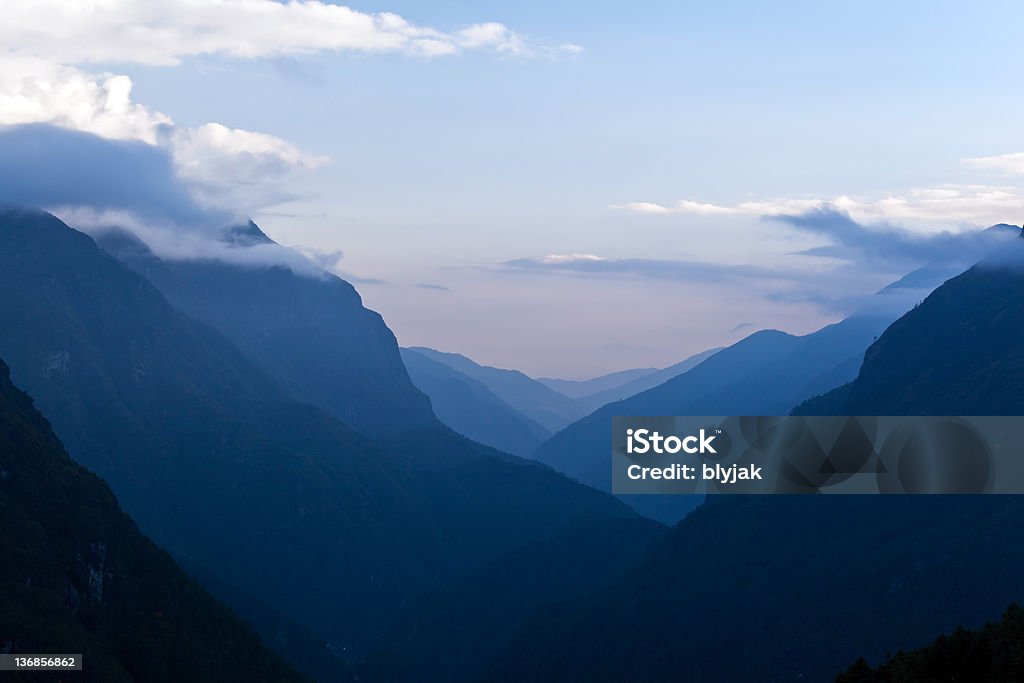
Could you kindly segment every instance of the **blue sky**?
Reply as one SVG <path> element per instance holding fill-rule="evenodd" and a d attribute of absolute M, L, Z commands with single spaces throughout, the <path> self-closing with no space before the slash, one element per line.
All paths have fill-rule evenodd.
<path fill-rule="evenodd" d="M 218 47 L 85 49 L 104 33 L 80 18 L 52 20 L 58 38 L 81 43 L 83 49 L 29 47 L 6 35 L 15 52 L 91 74 L 116 73 L 132 79 L 131 101 L 173 119 L 176 130 L 195 131 L 208 122 L 274 136 L 316 161 L 265 178 L 269 189 L 245 198 L 253 171 L 226 190 L 238 165 L 226 166 L 190 142 L 192 168 L 217 181 L 215 195 L 231 196 L 277 240 L 304 249 L 345 254 L 335 265 L 385 317 L 403 344 L 432 346 L 536 374 L 578 377 L 633 366 L 667 365 L 691 353 L 735 340 L 757 326 L 806 333 L 851 311 L 855 301 L 920 263 L 800 256 L 794 253 L 829 243 L 829 235 L 798 230 L 779 217 L 828 207 L 849 215 L 869 233 L 886 226 L 918 236 L 1022 220 L 1024 193 L 1018 191 L 1024 160 L 1013 155 L 1024 149 L 1018 27 L 1024 11 L 1018 3 L 721 3 L 364 2 L 350 6 L 361 13 L 395 12 L 411 24 L 451 34 L 479 22 L 501 22 L 525 47 L 510 53 L 492 44 L 429 57 L 402 49 L 353 49 L 317 36 L 316 22 L 297 21 L 288 40 L 275 35 L 274 24 L 246 33 L 245 13 L 270 0 L 238 0 L 238 27 L 222 18 L 189 20 L 188 11 L 140 19 L 130 0 L 113 1 L 109 41 L 118 45 L 123 25 L 170 26 L 186 46 L 204 20 L 224 36 Z M 728 270 L 701 277 L 679 277 L 691 263 L 783 269 L 786 277 L 735 278 Z M 51 121 L 115 137 L 148 136 L 42 113 L 2 122 Z M 24 21 L 46 33 L 48 22 L 26 9 Z M 247 46 L 260 41 L 282 45 L 266 55 Z M 67 10 L 54 1 L 50 17 Z"/>

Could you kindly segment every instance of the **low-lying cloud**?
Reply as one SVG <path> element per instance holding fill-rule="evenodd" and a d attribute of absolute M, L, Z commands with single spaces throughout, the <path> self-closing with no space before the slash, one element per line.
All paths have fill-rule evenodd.
<path fill-rule="evenodd" d="M 517 271 L 533 271 L 562 272 L 597 275 L 628 275 L 667 280 L 712 282 L 725 281 L 779 279 L 788 279 L 793 274 L 785 275 L 781 270 L 754 265 L 729 265 L 690 260 L 650 259 L 638 258 L 607 258 L 594 255 L 550 255 L 539 258 L 521 258 L 504 261 L 500 265 L 502 269 Z"/>
<path fill-rule="evenodd" d="M 797 253 L 801 255 L 833 258 L 852 263 L 863 269 L 884 270 L 945 263 L 968 264 L 979 260 L 1009 240 L 1020 236 L 1020 229 L 1012 226 L 1003 226 L 985 230 L 921 233 L 912 232 L 884 223 L 867 226 L 852 219 L 848 214 L 828 209 L 819 209 L 796 215 L 778 215 L 770 218 L 803 233 L 829 240 L 829 244 L 815 247 Z"/>
<path fill-rule="evenodd" d="M 736 264 L 680 259 L 614 258 L 585 253 L 559 254 L 503 261 L 496 266 L 503 272 L 608 278 L 628 277 L 716 286 L 730 296 L 759 297 L 767 300 L 811 303 L 833 314 L 872 309 L 899 309 L 914 304 L 921 291 L 936 287 L 946 277 L 1002 250 L 1020 236 L 1020 227 L 999 226 L 983 231 L 917 234 L 886 224 L 863 225 L 840 211 L 821 209 L 794 215 L 780 215 L 768 218 L 809 236 L 826 240 L 828 244 L 789 254 L 782 265 Z M 888 288 L 880 298 L 876 291 L 886 283 L 919 268 L 919 277 L 906 279 L 899 287 Z"/>
<path fill-rule="evenodd" d="M 245 266 L 279 265 L 305 275 L 322 275 L 324 270 L 332 270 L 342 256 L 338 251 L 330 264 L 314 261 L 296 250 L 273 243 L 238 244 L 222 239 L 227 229 L 245 223 L 245 217 L 197 203 L 187 183 L 180 178 L 168 150 L 139 141 L 110 140 L 92 134 L 41 124 L 0 128 L 0 204 L 43 208 L 52 211 L 74 227 L 96 235 L 115 229 L 128 231 L 143 241 L 160 258 L 176 260 L 219 260 Z"/>

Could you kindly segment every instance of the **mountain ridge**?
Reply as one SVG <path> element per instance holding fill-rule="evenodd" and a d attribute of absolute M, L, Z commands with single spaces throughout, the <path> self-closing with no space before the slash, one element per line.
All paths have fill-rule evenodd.
<path fill-rule="evenodd" d="M 437 362 L 445 364 L 482 383 L 509 405 L 551 431 L 555 431 L 585 414 L 586 408 L 575 401 L 559 393 L 519 371 L 492 367 L 479 364 L 462 354 L 440 351 L 426 347 L 410 347 L 411 350 Z"/>
<path fill-rule="evenodd" d="M 371 640 L 409 597 L 442 585 L 524 543 L 543 540 L 588 521 L 635 516 L 615 499 L 572 482 L 546 467 L 475 445 L 432 420 L 421 430 L 398 429 L 385 440 L 372 441 L 316 407 L 301 402 L 216 331 L 176 310 L 155 286 L 103 250 L 90 238 L 40 211 L 0 211 L 0 284 L 9 294 L 0 300 L 0 357 L 6 358 L 18 383 L 29 388 L 74 457 L 105 478 L 143 529 L 181 560 L 204 568 L 337 646 L 354 648 Z"/>
<path fill-rule="evenodd" d="M 484 384 L 445 364 L 437 362 L 411 349 L 402 348 L 401 355 L 414 385 L 430 398 L 432 408 L 440 420 L 457 432 L 486 445 L 523 457 L 529 457 L 541 442 L 550 436 L 551 432 L 503 401 Z"/>
<path fill-rule="evenodd" d="M 173 306 L 193 319 L 217 330 L 299 399 L 322 407 L 356 430 L 371 436 L 404 428 L 434 427 L 438 424 L 426 397 L 413 385 L 399 354 L 397 341 L 379 314 L 364 307 L 355 287 L 335 275 L 321 271 L 298 272 L 282 264 L 230 263 L 216 259 L 160 259 L 140 240 L 127 231 L 114 229 L 97 232 L 96 243 L 155 285 Z M 281 249 L 251 220 L 248 224 L 227 230 L 222 239 L 240 253 L 251 247 Z"/>

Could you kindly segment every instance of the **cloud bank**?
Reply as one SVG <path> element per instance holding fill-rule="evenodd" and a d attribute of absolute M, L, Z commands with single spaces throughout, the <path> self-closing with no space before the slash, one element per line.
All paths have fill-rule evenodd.
<path fill-rule="evenodd" d="M 610 258 L 586 253 L 558 254 L 499 262 L 498 270 L 515 273 L 554 274 L 607 278 L 626 277 L 716 286 L 733 296 L 762 297 L 769 300 L 812 303 L 831 313 L 849 313 L 891 304 L 897 311 L 913 303 L 921 290 L 929 290 L 950 276 L 1020 240 L 1021 228 L 1004 225 L 981 231 L 916 234 L 885 223 L 866 225 L 855 221 L 850 215 L 826 207 L 795 214 L 768 217 L 808 235 L 826 240 L 829 244 L 790 254 L 784 265 L 731 264 L 679 259 Z M 899 287 L 888 287 L 883 298 L 875 296 L 878 286 L 920 268 L 920 277 L 905 278 Z"/>
<path fill-rule="evenodd" d="M 216 0 L 204 2 L 196 0 L 105 0 L 96 3 L 77 0 L 7 0 L 4 4 L 0 38 L 8 55 L 36 57 L 63 64 L 104 63 L 136 63 L 152 65 L 175 65 L 190 57 L 217 55 L 248 59 L 322 52 L 394 53 L 432 57 L 482 50 L 502 55 L 531 57 L 573 54 L 581 49 L 573 44 L 551 46 L 535 43 L 502 24 L 494 22 L 472 24 L 449 32 L 417 25 L 394 13 L 368 13 L 316 0 Z"/>
<path fill-rule="evenodd" d="M 1024 215 L 1024 192 L 1014 187 L 973 184 L 967 185 L 951 185 L 926 188 L 919 188 L 878 198 L 860 198 L 843 195 L 830 198 L 782 198 L 743 202 L 729 205 L 683 200 L 670 204 L 647 202 L 634 202 L 612 205 L 612 208 L 643 214 L 658 215 L 682 214 L 713 216 L 749 216 L 760 217 L 789 216 L 818 211 L 833 211 L 846 213 L 857 221 L 900 221 L 912 224 L 920 222 L 950 224 L 988 225 L 1005 221 L 1012 216 Z M 991 162 L 994 168 L 999 163 L 1011 168 L 1018 156 L 1022 172 L 1024 172 L 1024 155 L 1007 155 L 1010 161 L 1000 162 L 994 161 L 1005 157 L 993 157 Z"/>
<path fill-rule="evenodd" d="M 857 222 L 849 214 L 829 209 L 818 209 L 795 215 L 778 215 L 771 218 L 806 234 L 826 239 L 829 244 L 800 251 L 798 255 L 823 257 L 837 259 L 855 265 L 864 272 L 904 269 L 929 264 L 968 264 L 976 262 L 1009 241 L 1020 237 L 1020 229 L 1010 226 L 998 226 L 982 231 L 975 230 L 958 232 L 914 233 L 887 223 L 865 225 Z"/>
<path fill-rule="evenodd" d="M 277 189 L 279 182 L 295 173 L 316 168 L 326 163 L 326 159 L 306 152 L 277 137 L 213 123 L 192 127 L 179 126 L 167 115 L 146 107 L 132 100 L 132 83 L 129 77 L 109 74 L 92 75 L 78 69 L 34 59 L 8 59 L 0 57 L 0 126 L 8 127 L 29 124 L 49 124 L 118 141 L 136 141 L 167 151 L 175 172 L 198 202 L 214 209 L 231 210 L 240 216 L 288 198 Z"/>
<path fill-rule="evenodd" d="M 176 172 L 174 161 L 166 149 L 135 140 L 109 140 L 96 135 L 45 124 L 32 124 L 0 129 L 0 205 L 35 206 L 51 210 L 71 226 L 98 236 L 116 230 L 128 230 L 160 258 L 176 260 L 219 260 L 243 266 L 283 266 L 306 276 L 323 276 L 325 271 L 333 271 L 342 256 L 340 251 L 317 260 L 298 251 L 270 242 L 242 244 L 223 239 L 227 228 L 239 222 L 233 214 L 208 208 L 195 200 L 189 187 Z"/>
<path fill-rule="evenodd" d="M 0 127 L 44 123 L 122 141 L 139 141 L 168 151 L 177 174 L 198 203 L 213 209 L 233 211 L 239 217 L 294 198 L 278 188 L 292 175 L 320 167 L 328 161 L 275 136 L 212 122 L 192 127 L 177 125 L 170 116 L 133 100 L 131 78 L 109 72 L 91 73 L 80 67 L 86 64 L 139 64 L 173 66 L 186 59 L 208 56 L 247 59 L 298 56 L 321 52 L 388 53 L 428 57 L 474 52 L 528 58 L 575 54 L 580 49 L 572 45 L 551 46 L 535 43 L 500 23 L 476 23 L 447 32 L 415 24 L 393 13 L 367 13 L 317 0 L 161 0 L 104 0 L 98 3 L 75 0 L 9 0 L 4 3 L 0 32 Z"/>
<path fill-rule="evenodd" d="M 152 221 L 169 221 L 192 225 L 225 224 L 231 221 L 231 215 L 211 211 L 199 205 L 176 172 L 173 160 L 165 149 L 136 140 L 110 140 L 91 134 L 44 124 L 33 124 L 0 129 L 0 203 L 47 207 L 89 207 L 96 212 L 121 211 Z"/>
<path fill-rule="evenodd" d="M 967 159 L 966 163 L 980 169 L 993 171 L 1008 175 L 1024 175 L 1024 152 L 1019 152 L 1000 155 Z"/>

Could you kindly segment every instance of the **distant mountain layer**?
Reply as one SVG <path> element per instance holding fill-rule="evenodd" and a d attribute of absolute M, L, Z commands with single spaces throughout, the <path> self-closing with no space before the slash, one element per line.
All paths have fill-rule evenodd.
<path fill-rule="evenodd" d="M 229 601 L 239 594 L 253 596 L 271 609 L 339 647 L 357 647 L 373 640 L 409 600 L 462 577 L 515 548 L 548 540 L 585 524 L 635 515 L 610 496 L 574 483 L 547 468 L 473 444 L 431 419 L 432 427 L 415 431 L 396 413 L 394 432 L 371 442 L 322 409 L 302 403 L 216 331 L 183 315 L 148 281 L 99 248 L 92 239 L 42 212 L 10 210 L 0 213 L 0 357 L 6 358 L 16 381 L 29 390 L 73 456 L 105 478 L 143 529 L 211 583 L 237 588 L 220 594 Z"/>
<path fill-rule="evenodd" d="M 552 389 L 570 398 L 577 399 L 588 397 L 607 390 L 613 390 L 634 380 L 658 372 L 659 368 L 638 368 L 614 372 L 587 380 L 572 380 L 552 378 L 537 378 L 538 381 Z"/>
<path fill-rule="evenodd" d="M 484 384 L 447 365 L 433 360 L 413 349 L 401 349 L 401 355 L 415 386 L 429 397 L 433 410 L 441 421 L 459 433 L 485 445 L 523 457 L 530 457 L 541 442 L 550 437 L 551 432 L 513 408 L 497 396 Z"/>
<path fill-rule="evenodd" d="M 0 651 L 19 653 L 82 653 L 84 671 L 68 673 L 67 680 L 100 681 L 296 681 L 301 679 L 262 644 L 254 632 L 183 573 L 167 554 L 142 535 L 129 517 L 121 511 L 113 494 L 101 480 L 70 460 L 44 418 L 34 409 L 31 399 L 11 384 L 7 366 L 0 360 L 0 558 Z M 54 674 L 36 674 L 37 679 L 57 680 Z M 24 680 L 17 674 L 7 673 L 15 680 Z"/>
<path fill-rule="evenodd" d="M 854 316 L 809 335 L 800 337 L 773 330 L 760 331 L 731 346 L 714 353 L 690 370 L 650 390 L 605 406 L 554 435 L 537 450 L 535 458 L 582 482 L 606 491 L 611 489 L 610 419 L 617 415 L 771 415 L 788 414 L 792 407 L 808 397 L 829 390 L 855 376 L 862 354 L 875 337 L 884 330 L 890 319 L 883 316 Z M 642 513 L 666 522 L 675 522 L 698 503 L 698 499 L 680 496 L 633 496 L 627 500 Z"/>
<path fill-rule="evenodd" d="M 261 266 L 258 254 L 234 264 L 218 260 L 160 260 L 138 240 L 126 232 L 115 231 L 98 235 L 100 245 L 148 279 L 181 311 L 217 330 L 300 399 L 321 406 L 358 431 L 370 435 L 389 434 L 400 428 L 417 429 L 438 426 L 425 396 L 413 386 L 400 357 L 397 342 L 379 314 L 364 308 L 356 290 L 348 283 L 329 273 L 297 274 L 285 266 Z M 252 222 L 224 235 L 239 253 L 250 247 L 267 250 L 280 249 Z"/>
<path fill-rule="evenodd" d="M 592 411 L 607 404 L 626 399 L 660 385 L 692 369 L 718 352 L 721 348 L 713 348 L 688 357 L 681 361 L 670 366 L 636 378 L 619 386 L 606 389 L 586 397 L 580 400 Z"/>
<path fill-rule="evenodd" d="M 513 408 L 551 431 L 558 430 L 586 414 L 587 408 L 518 371 L 483 366 L 460 354 L 449 353 L 423 347 L 413 347 L 412 350 L 432 360 L 446 365 L 484 384 L 496 395 Z"/>

